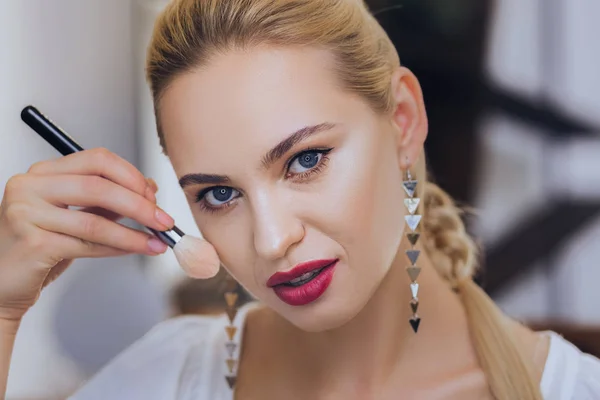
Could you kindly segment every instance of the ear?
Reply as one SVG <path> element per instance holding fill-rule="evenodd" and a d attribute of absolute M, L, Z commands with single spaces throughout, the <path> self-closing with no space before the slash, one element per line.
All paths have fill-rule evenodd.
<path fill-rule="evenodd" d="M 397 153 L 398 155 L 399 166 L 403 171 L 415 164 L 423 148 L 428 132 L 428 122 L 421 87 L 416 77 L 411 71 L 404 67 L 400 67 L 393 73 L 391 84 L 392 94 L 394 105 L 391 117 L 394 130 Z"/>

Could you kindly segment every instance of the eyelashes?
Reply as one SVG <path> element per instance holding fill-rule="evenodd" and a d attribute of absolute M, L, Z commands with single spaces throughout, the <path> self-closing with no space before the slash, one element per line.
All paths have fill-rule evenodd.
<path fill-rule="evenodd" d="M 285 178 L 296 183 L 305 183 L 323 172 L 327 165 L 329 160 L 328 154 L 334 149 L 331 148 L 327 149 L 307 149 L 295 155 L 286 163 Z M 214 186 L 201 190 L 196 197 L 196 201 L 203 212 L 207 212 L 214 213 L 225 210 L 235 204 L 235 200 L 242 195 L 238 190 L 225 186 Z"/>

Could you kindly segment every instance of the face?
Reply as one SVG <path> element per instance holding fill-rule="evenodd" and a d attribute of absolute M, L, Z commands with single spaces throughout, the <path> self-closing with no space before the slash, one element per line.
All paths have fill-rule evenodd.
<path fill-rule="evenodd" d="M 323 50 L 259 48 L 219 55 L 202 68 L 177 78 L 165 93 L 161 103 L 161 120 L 170 159 L 183 186 L 195 219 L 203 235 L 216 249 L 223 264 L 234 278 L 252 294 L 292 323 L 308 332 L 330 329 L 349 321 L 365 306 L 384 278 L 397 253 L 404 227 L 402 173 L 399 157 L 399 133 L 408 123 L 405 117 L 376 114 L 363 99 L 341 89 L 331 67 L 331 56 Z M 304 275 L 296 285 L 288 283 L 270 287 L 269 280 L 275 273 L 292 271 L 297 265 L 323 259 L 307 266 L 320 273 Z"/>

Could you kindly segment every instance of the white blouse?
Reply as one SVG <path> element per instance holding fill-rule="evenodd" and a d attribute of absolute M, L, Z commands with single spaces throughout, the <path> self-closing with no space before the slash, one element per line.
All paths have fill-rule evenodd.
<path fill-rule="evenodd" d="M 225 327 L 228 323 L 227 316 L 182 316 L 162 322 L 118 356 L 73 395 L 71 400 L 233 400 L 233 393 L 225 379 L 227 368 L 225 361 L 227 355 Z M 547 400 L 600 400 L 600 360 L 583 352 L 554 332 L 547 332 L 550 336 L 550 348 L 541 383 L 542 396 Z M 238 329 L 233 341 L 240 343 L 247 311 L 259 303 L 254 302 L 241 306 L 234 323 Z M 241 350 L 239 345 L 234 354 L 236 359 Z"/>

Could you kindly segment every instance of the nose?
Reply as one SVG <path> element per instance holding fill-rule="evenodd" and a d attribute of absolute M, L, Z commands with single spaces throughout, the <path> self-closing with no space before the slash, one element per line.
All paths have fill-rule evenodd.
<path fill-rule="evenodd" d="M 254 209 L 254 243 L 258 256 L 264 259 L 274 261 L 282 258 L 286 256 L 290 248 L 301 241 L 304 236 L 304 228 L 300 219 L 295 216 L 288 202 L 278 199 L 272 195 L 263 195 L 255 202 Z"/>

